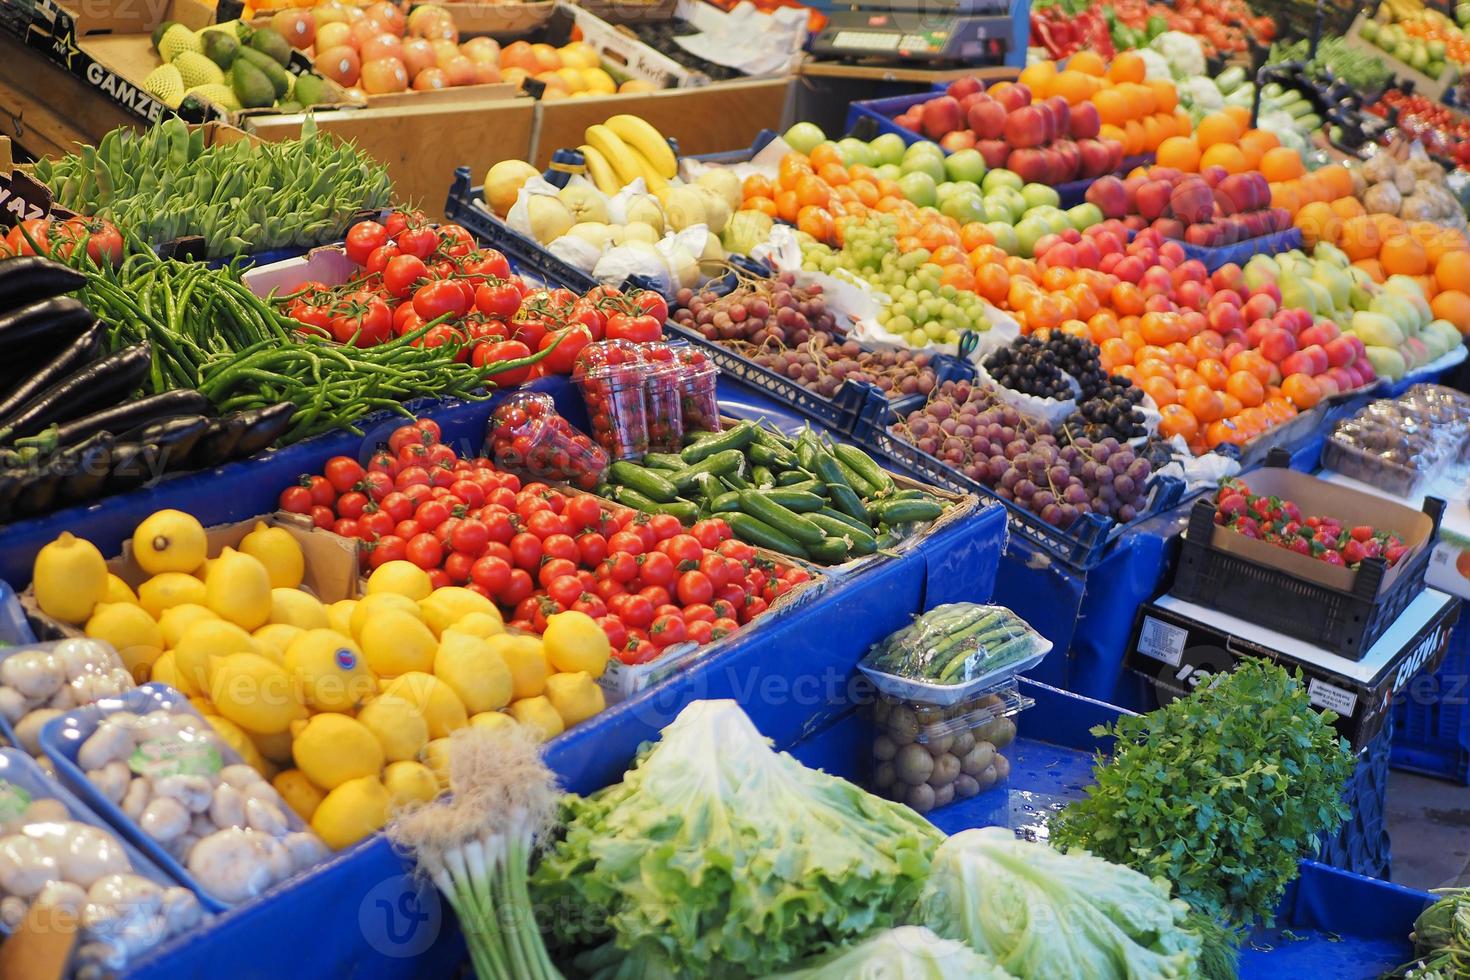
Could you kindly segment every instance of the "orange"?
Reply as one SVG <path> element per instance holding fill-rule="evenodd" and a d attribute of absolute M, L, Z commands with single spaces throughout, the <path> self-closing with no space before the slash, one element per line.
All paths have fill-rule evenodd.
<path fill-rule="evenodd" d="M 1181 404 L 1172 404 L 1160 407 L 1162 418 L 1158 426 L 1159 435 L 1167 439 L 1177 435 L 1188 441 L 1197 437 L 1199 430 L 1199 422 L 1190 411 Z"/>
<path fill-rule="evenodd" d="M 781 189 L 795 191 L 798 180 L 803 176 L 811 175 L 813 170 L 806 157 L 796 153 L 788 153 L 781 160 L 778 166 L 778 178 Z"/>
<path fill-rule="evenodd" d="M 992 304 L 999 304 L 1005 299 L 1010 288 L 1010 275 L 1002 265 L 991 263 L 976 268 L 976 292 Z"/>
<path fill-rule="evenodd" d="M 1331 164 L 1319 168 L 1314 175 L 1325 185 L 1334 198 L 1348 196 L 1353 193 L 1353 182 L 1350 172 L 1340 164 Z"/>
<path fill-rule="evenodd" d="M 843 166 L 841 152 L 837 149 L 836 144 L 830 141 L 826 141 L 815 146 L 810 155 L 810 164 L 813 169 L 818 171 L 827 166 L 832 165 Z"/>
<path fill-rule="evenodd" d="M 797 193 L 793 190 L 782 190 L 777 195 L 775 201 L 777 212 L 782 221 L 793 224 L 796 222 L 801 206 Z"/>
<path fill-rule="evenodd" d="M 1224 389 L 1230 373 L 1224 364 L 1215 358 L 1206 358 L 1198 362 L 1195 366 L 1195 370 L 1209 387 L 1218 391 Z"/>
<path fill-rule="evenodd" d="M 1105 140 L 1114 140 L 1121 144 L 1126 143 L 1126 134 L 1120 126 L 1105 123 L 1100 126 L 1099 138 Z"/>
<path fill-rule="evenodd" d="M 1102 123 L 1113 126 L 1121 126 L 1129 119 L 1129 107 L 1125 95 L 1115 89 L 1109 89 L 1098 92 L 1093 95 L 1092 100 L 1097 109 Z"/>
<path fill-rule="evenodd" d="M 1435 317 L 1449 321 L 1463 334 L 1470 333 L 1470 296 L 1459 290 L 1444 290 L 1436 295 L 1431 302 L 1431 308 Z"/>
<path fill-rule="evenodd" d="M 1304 411 L 1316 405 L 1321 397 L 1321 389 L 1311 376 L 1298 372 L 1287 377 L 1282 381 L 1282 393 L 1299 410 Z"/>
<path fill-rule="evenodd" d="M 1288 147 L 1276 147 L 1264 152 L 1260 164 L 1261 171 L 1268 181 L 1273 182 L 1292 180 L 1300 177 L 1306 172 L 1299 151 Z"/>
<path fill-rule="evenodd" d="M 1168 351 L 1171 361 L 1174 365 L 1192 368 L 1195 367 L 1199 358 L 1184 342 L 1176 341 L 1168 345 Z"/>
<path fill-rule="evenodd" d="M 1332 201 L 1329 206 L 1336 215 L 1345 220 L 1352 218 L 1363 216 L 1366 212 L 1362 204 L 1355 196 L 1345 196 Z M 1426 244 L 1426 249 L 1430 248 Z"/>
<path fill-rule="evenodd" d="M 799 230 L 808 234 L 819 241 L 828 241 L 832 236 L 834 229 L 834 223 L 832 215 L 820 205 L 808 205 L 800 207 L 796 223 Z"/>
<path fill-rule="evenodd" d="M 1223 417 L 1227 419 L 1232 419 L 1239 415 L 1244 409 L 1244 406 L 1240 399 L 1228 392 L 1222 392 L 1220 395 L 1223 407 Z"/>
<path fill-rule="evenodd" d="M 1200 386 L 1208 387 L 1201 376 L 1194 369 L 1181 367 L 1175 371 L 1175 385 L 1181 392 L 1189 388 Z"/>
<path fill-rule="evenodd" d="M 1378 228 L 1382 238 L 1386 244 L 1388 239 L 1402 235 L 1408 235 L 1408 224 L 1397 216 L 1386 214 L 1374 214 L 1369 216 Z"/>
<path fill-rule="evenodd" d="M 1137 155 L 1143 152 L 1146 134 L 1141 123 L 1134 119 L 1129 119 L 1124 125 L 1124 150 L 1127 155 Z"/>
<path fill-rule="evenodd" d="M 1122 365 L 1131 365 L 1133 361 L 1133 351 L 1120 336 L 1106 338 L 1100 342 L 1100 360 L 1104 370 L 1111 371 Z M 1104 316 L 1100 312 L 1099 317 Z"/>
<path fill-rule="evenodd" d="M 1139 377 L 1146 379 L 1170 379 L 1174 373 L 1172 366 L 1160 359 L 1148 357 L 1150 358 L 1140 358 L 1136 363 Z"/>
<path fill-rule="evenodd" d="M 1177 88 L 1171 80 L 1154 79 L 1145 82 L 1154 92 L 1159 112 L 1166 113 L 1172 115 L 1178 103 Z"/>
<path fill-rule="evenodd" d="M 1426 252 L 1422 246 L 1407 234 L 1401 234 L 1385 240 L 1378 259 L 1388 275 L 1401 274 L 1415 276 L 1425 273 L 1428 265 Z"/>
<path fill-rule="evenodd" d="M 747 177 L 742 184 L 742 194 L 745 199 L 760 197 L 773 198 L 776 192 L 776 188 L 774 184 L 769 178 L 758 174 Z"/>
<path fill-rule="evenodd" d="M 1166 139 L 1159 146 L 1157 152 L 1157 161 L 1160 166 L 1171 167 L 1187 173 L 1199 171 L 1200 153 L 1198 145 L 1192 137 L 1174 136 Z"/>
<path fill-rule="evenodd" d="M 1088 319 L 1089 334 L 1094 343 L 1101 345 L 1115 340 L 1126 348 L 1121 339 L 1121 330 L 1116 317 L 1110 310 L 1099 310 Z M 1116 362 L 1109 359 L 1104 360 L 1105 369 L 1109 367 L 1114 363 L 1121 363 L 1132 361 L 1130 357 L 1121 362 Z"/>
<path fill-rule="evenodd" d="M 1139 287 L 1131 283 L 1124 282 L 1118 284 L 1111 290 L 1110 299 L 1112 308 L 1120 314 L 1129 315 L 1141 315 L 1144 311 L 1144 296 Z"/>
<path fill-rule="evenodd" d="M 986 225 L 978 221 L 967 223 L 960 228 L 960 244 L 967 252 L 971 252 L 983 245 L 993 245 L 995 241 L 994 235 Z"/>
<path fill-rule="evenodd" d="M 1027 85 L 1037 100 L 1047 97 L 1052 94 L 1060 94 L 1049 91 L 1049 86 L 1058 73 L 1055 62 L 1049 60 L 1037 62 L 1027 66 L 1019 75 L 1018 82 Z"/>
<path fill-rule="evenodd" d="M 1082 73 L 1074 70 L 1067 70 L 1059 73 L 1049 80 L 1048 89 L 1051 95 L 1060 96 L 1066 99 L 1070 105 L 1077 105 L 1089 98 L 1093 91 L 1093 80 Z"/>
<path fill-rule="evenodd" d="M 1300 193 L 1298 182 L 1293 180 L 1271 184 L 1271 206 L 1284 209 L 1290 214 L 1294 215 L 1304 203 Z M 1258 162 L 1257 169 L 1262 165 Z"/>
<path fill-rule="evenodd" d="M 1250 144 L 1258 149 L 1258 156 L 1262 156 L 1269 150 L 1280 146 L 1280 142 L 1277 136 L 1268 130 L 1254 129 L 1248 129 L 1241 138 L 1241 144 Z"/>
<path fill-rule="evenodd" d="M 1224 411 L 1224 404 L 1219 394 L 1206 386 L 1195 386 L 1184 391 L 1180 403 L 1197 419 L 1202 422 L 1213 422 L 1223 417 Z"/>
<path fill-rule="evenodd" d="M 1068 61 L 1066 66 L 1068 70 L 1074 70 L 1095 77 L 1103 77 L 1106 66 L 1101 56 L 1090 50 L 1084 49 L 1073 54 Z"/>
<path fill-rule="evenodd" d="M 1248 168 L 1245 156 L 1237 146 L 1226 143 L 1219 143 L 1205 149 L 1201 157 L 1201 168 L 1216 166 L 1222 167 L 1230 174 L 1244 173 Z"/>
<path fill-rule="evenodd" d="M 1169 127 L 1167 131 L 1158 114 L 1150 114 L 1141 121 L 1144 131 L 1144 147 L 1146 151 L 1156 151 L 1163 141 L 1172 136 L 1172 117 L 1166 117 L 1170 119 Z"/>
<path fill-rule="evenodd" d="M 808 175 L 799 178 L 794 189 L 799 202 L 803 206 L 815 206 L 819 208 L 825 208 L 831 201 L 831 190 L 827 183 L 817 176 Z"/>
<path fill-rule="evenodd" d="M 1233 421 L 1217 420 L 1208 425 L 1205 432 L 1204 443 L 1208 448 L 1213 449 L 1222 444 L 1228 444 L 1239 445 L 1245 441 L 1245 437 Z"/>
<path fill-rule="evenodd" d="M 1146 72 L 1146 64 L 1140 55 L 1130 50 L 1119 54 L 1115 57 L 1107 72 L 1108 78 L 1116 83 L 1123 82 L 1129 82 L 1140 83 L 1144 81 Z"/>
<path fill-rule="evenodd" d="M 758 197 L 746 200 L 743 205 L 744 209 L 759 211 L 773 218 L 779 217 L 776 202 L 769 197 Z"/>
<path fill-rule="evenodd" d="M 1235 118 L 1224 113 L 1215 113 L 1204 117 L 1196 128 L 1195 135 L 1201 150 L 1206 150 L 1218 144 L 1234 144 L 1239 141 L 1244 129 Z"/>
<path fill-rule="evenodd" d="M 1146 394 L 1160 407 L 1177 404 L 1178 398 L 1178 393 L 1173 384 L 1167 378 L 1159 376 L 1145 378 L 1141 385 Z"/>
<path fill-rule="evenodd" d="M 1362 260 L 1376 260 L 1382 247 L 1383 237 L 1376 223 L 1371 216 L 1364 215 L 1347 219 L 1343 224 L 1338 246 L 1355 262 Z"/>
<path fill-rule="evenodd" d="M 1246 370 L 1238 370 L 1231 373 L 1227 379 L 1226 386 L 1227 393 L 1239 400 L 1243 406 L 1250 407 L 1259 406 L 1264 401 L 1265 393 L 1263 383 L 1252 373 Z"/>
<path fill-rule="evenodd" d="M 1461 293 L 1470 293 L 1470 251 L 1457 250 L 1442 254 L 1434 267 L 1434 277 L 1441 289 L 1457 291 Z"/>
<path fill-rule="evenodd" d="M 1250 127 L 1250 108 L 1237 105 L 1227 105 L 1221 112 L 1235 121 L 1242 136 Z"/>
<path fill-rule="evenodd" d="M 1304 245 L 1307 249 L 1312 249 L 1321 240 L 1335 245 L 1342 237 L 1342 221 L 1328 204 L 1321 202 L 1313 202 L 1301 208 L 1295 216 L 1293 223 L 1302 233 Z"/>
<path fill-rule="evenodd" d="M 1272 375 L 1273 367 L 1271 363 L 1257 351 L 1251 350 L 1238 353 L 1231 358 L 1229 365 L 1232 377 L 1239 373 L 1248 373 L 1263 385 L 1269 382 Z M 1265 393 L 1263 388 L 1262 398 L 1264 401 Z M 1227 378 L 1227 388 L 1230 383 Z"/>
<path fill-rule="evenodd" d="M 1352 263 L 1355 267 L 1362 268 L 1376 283 L 1383 283 L 1387 278 L 1381 265 L 1377 259 L 1365 259 L 1357 260 Z"/>

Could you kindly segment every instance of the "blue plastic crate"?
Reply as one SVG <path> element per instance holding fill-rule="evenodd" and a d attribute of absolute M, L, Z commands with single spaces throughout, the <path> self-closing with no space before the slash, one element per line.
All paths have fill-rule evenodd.
<path fill-rule="evenodd" d="M 1322 840 L 1318 860 L 1325 864 L 1368 877 L 1388 880 L 1391 869 L 1391 843 L 1385 818 L 1388 781 L 1391 733 L 1386 729 L 1373 739 L 1359 758 L 1357 765 L 1344 790 L 1344 799 L 1351 812 L 1349 818 L 1335 834 Z"/>
<path fill-rule="evenodd" d="M 1210 273 L 1228 264 L 1233 263 L 1243 266 L 1255 255 L 1275 255 L 1303 247 L 1302 229 L 1293 227 L 1280 232 L 1249 239 L 1226 246 L 1210 248 L 1179 242 L 1188 258 L 1201 260 Z"/>
<path fill-rule="evenodd" d="M 5 581 L 0 580 L 0 646 L 20 646 L 35 643 L 36 638 L 13 590 Z"/>
<path fill-rule="evenodd" d="M 547 284 L 568 288 L 578 292 L 585 292 L 597 285 L 597 281 L 590 275 L 558 259 L 537 243 L 512 230 L 483 206 L 483 188 L 473 186 L 469 167 L 458 167 L 444 209 L 449 221 L 462 225 L 480 241 L 501 251 L 518 267 L 532 271 Z"/>
<path fill-rule="evenodd" d="M 1463 617 L 1450 636 L 1443 662 L 1436 673 L 1412 680 L 1394 705 L 1391 767 L 1470 785 L 1470 618 Z"/>

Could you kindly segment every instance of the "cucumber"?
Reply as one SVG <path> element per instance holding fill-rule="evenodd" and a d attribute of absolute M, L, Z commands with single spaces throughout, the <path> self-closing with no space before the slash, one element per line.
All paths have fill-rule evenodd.
<path fill-rule="evenodd" d="M 780 432 L 761 424 L 756 424 L 753 443 L 766 446 L 771 449 L 784 451 L 793 454 L 795 445 L 793 441 Z"/>
<path fill-rule="evenodd" d="M 661 503 L 672 502 L 678 495 L 679 491 L 675 484 L 659 473 L 625 460 L 620 460 L 611 464 L 608 469 L 608 478 L 612 483 L 632 489 L 654 501 Z"/>
<path fill-rule="evenodd" d="M 772 488 L 764 491 L 763 496 L 798 514 L 804 514 L 820 510 L 825 504 L 825 500 L 814 493 L 792 488 Z"/>
<path fill-rule="evenodd" d="M 770 549 L 790 556 L 804 558 L 809 557 L 806 549 L 798 542 L 765 522 L 746 513 L 736 512 L 730 514 L 725 518 L 735 535 L 747 543 Z"/>
<path fill-rule="evenodd" d="M 826 482 L 829 486 L 838 485 L 854 489 L 834 457 L 819 449 L 814 456 L 815 471 L 818 478 Z"/>
<path fill-rule="evenodd" d="M 754 465 L 751 471 L 751 482 L 756 486 L 762 488 L 771 488 L 775 486 L 775 479 L 774 475 L 768 467 L 761 465 Z"/>
<path fill-rule="evenodd" d="M 876 540 L 872 535 L 856 528 L 847 522 L 833 518 L 819 512 L 803 514 L 808 520 L 822 528 L 830 538 L 844 538 L 850 542 L 849 555 L 865 555 L 874 553 L 877 549 Z"/>
<path fill-rule="evenodd" d="M 754 442 L 748 448 L 747 452 L 751 462 L 758 465 L 763 465 L 774 469 L 789 470 L 797 466 L 797 460 L 795 455 L 783 449 L 771 447 L 759 442 Z"/>
<path fill-rule="evenodd" d="M 894 485 L 890 476 L 866 453 L 854 446 L 840 443 L 833 446 L 833 452 L 837 460 L 856 474 L 879 493 L 892 489 Z"/>
<path fill-rule="evenodd" d="M 816 495 L 822 498 L 827 492 L 827 485 L 811 478 L 804 481 L 783 485 L 779 485 L 773 489 L 799 491 Z"/>
<path fill-rule="evenodd" d="M 657 513 L 660 503 L 629 487 L 620 485 L 616 485 L 611 488 L 611 497 L 619 503 L 644 513 Z"/>
<path fill-rule="evenodd" d="M 813 543 L 806 546 L 810 560 L 823 564 L 837 564 L 847 560 L 851 551 L 849 544 L 844 539 L 828 537 L 819 542 Z"/>
<path fill-rule="evenodd" d="M 814 482 L 811 475 L 798 468 L 788 470 L 777 475 L 777 486 L 789 486 L 809 482 Z"/>
<path fill-rule="evenodd" d="M 878 489 L 866 481 L 855 471 L 838 459 L 836 464 L 849 485 L 863 498 L 870 498 L 877 495 Z"/>
<path fill-rule="evenodd" d="M 741 504 L 739 491 L 727 491 L 713 498 L 710 504 L 711 511 L 718 514 L 739 512 Z"/>
<path fill-rule="evenodd" d="M 1216 78 L 1216 85 L 1222 94 L 1228 94 L 1247 80 L 1246 71 L 1238 65 L 1229 67 Z"/>
<path fill-rule="evenodd" d="M 872 527 L 873 521 L 872 516 L 854 490 L 844 483 L 833 483 L 829 482 L 828 487 L 831 498 L 837 509 L 851 517 Z"/>
<path fill-rule="evenodd" d="M 681 471 L 685 469 L 686 465 L 678 454 L 648 452 L 644 457 L 643 463 L 645 467 L 663 470 Z"/>
<path fill-rule="evenodd" d="M 829 507 L 824 507 L 815 513 L 829 519 L 842 522 L 855 531 L 871 536 L 874 532 L 871 526 L 863 523 L 851 516 Z"/>
<path fill-rule="evenodd" d="M 721 477 L 735 475 L 741 472 L 745 463 L 745 456 L 737 449 L 723 451 L 706 457 L 697 463 L 686 467 L 668 477 L 679 492 L 686 492 L 698 484 L 697 477 L 701 474 L 710 474 Z"/>
<path fill-rule="evenodd" d="M 699 518 L 699 509 L 697 505 L 691 502 L 683 500 L 676 500 L 668 503 L 660 503 L 655 505 L 655 512 L 673 516 L 679 520 L 686 527 L 695 523 Z"/>
<path fill-rule="evenodd" d="M 943 512 L 943 508 L 938 502 L 918 500 L 897 500 L 874 507 L 874 512 L 878 520 L 891 525 L 904 523 L 936 520 Z"/>
<path fill-rule="evenodd" d="M 748 446 L 755 437 L 756 427 L 747 420 L 729 430 L 721 432 L 714 438 L 686 446 L 681 452 L 681 457 L 686 464 L 693 465 L 714 454 L 730 450 L 741 450 Z"/>
<path fill-rule="evenodd" d="M 821 541 L 826 535 L 821 528 L 792 511 L 773 501 L 759 490 L 743 490 L 741 494 L 741 508 L 743 512 L 758 519 L 787 536 L 803 544 L 813 544 Z"/>

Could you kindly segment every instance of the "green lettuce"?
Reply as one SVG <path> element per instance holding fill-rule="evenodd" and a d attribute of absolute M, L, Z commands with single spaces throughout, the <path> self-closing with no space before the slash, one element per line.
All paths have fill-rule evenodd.
<path fill-rule="evenodd" d="M 1190 910 L 1183 901 L 1171 900 L 1169 884 L 1076 849 L 1063 854 L 1044 844 L 1018 840 L 1010 829 L 992 827 L 961 832 L 945 841 L 935 854 L 931 873 L 913 917 L 943 937 L 960 940 L 997 961 L 1008 973 L 1031 980 L 1071 980 L 1082 976 L 1097 980 L 1148 980 L 1195 976 L 1201 939 L 1182 925 Z"/>
<path fill-rule="evenodd" d="M 878 933 L 852 947 L 828 955 L 800 968 L 774 976 L 769 980 L 1012 980 L 1011 975 L 986 956 L 957 941 L 941 938 L 927 928 L 919 926 L 903 926 Z"/>
<path fill-rule="evenodd" d="M 533 896 L 555 942 L 565 950 L 611 941 L 579 965 L 599 976 L 650 977 L 671 974 L 725 979 L 764 976 L 894 925 L 914 901 L 941 833 L 908 808 L 879 798 L 842 779 L 803 767 L 786 753 L 775 753 L 734 701 L 702 701 L 687 706 L 622 782 L 567 805 L 565 837 L 543 860 L 533 876 Z"/>

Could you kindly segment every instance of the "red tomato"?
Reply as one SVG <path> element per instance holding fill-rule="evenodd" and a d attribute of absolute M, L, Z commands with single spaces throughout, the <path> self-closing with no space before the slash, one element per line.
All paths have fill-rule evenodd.
<path fill-rule="evenodd" d="M 533 571 L 539 569 L 542 557 L 541 539 L 533 534 L 523 532 L 515 535 L 509 543 L 515 566 L 528 571 Z"/>
<path fill-rule="evenodd" d="M 704 555 L 703 546 L 691 535 L 684 533 L 678 533 L 666 539 L 667 553 L 682 569 L 686 562 L 690 563 L 690 568 L 696 567 Z"/>
<path fill-rule="evenodd" d="M 451 544 L 455 551 L 477 557 L 483 554 L 489 543 L 489 531 L 486 525 L 477 519 L 463 520 L 454 530 L 451 537 Z"/>
<path fill-rule="evenodd" d="M 688 571 L 679 577 L 676 589 L 680 602 L 686 605 L 707 603 L 713 598 L 714 588 L 710 578 L 701 571 Z"/>
<path fill-rule="evenodd" d="M 550 510 L 550 505 L 546 504 L 546 509 L 542 509 L 530 514 L 526 521 L 527 530 L 541 538 L 545 541 L 554 535 L 566 536 L 569 529 L 561 517 Z"/>
<path fill-rule="evenodd" d="M 334 489 L 339 493 L 344 493 L 352 489 L 363 479 L 365 472 L 363 468 L 355 459 L 345 456 L 336 456 L 328 460 L 323 469 L 324 476 Z"/>
<path fill-rule="evenodd" d="M 531 356 L 531 348 L 516 339 L 487 344 L 483 343 L 476 344 L 471 355 L 473 367 L 485 369 L 486 377 L 500 387 L 514 387 L 524 382 L 531 373 L 532 365 L 509 367 L 510 363 Z"/>
<path fill-rule="evenodd" d="M 336 512 L 340 517 L 354 519 L 361 517 L 369 503 L 367 495 L 358 491 L 350 491 L 341 495 L 336 504 Z"/>
<path fill-rule="evenodd" d="M 582 583 L 572 574 L 545 577 L 545 570 L 557 563 L 553 561 L 543 567 L 544 586 L 547 590 L 547 595 L 558 603 L 567 608 L 577 601 L 583 592 Z"/>
<path fill-rule="evenodd" d="M 335 489 L 325 477 L 320 475 L 303 478 L 302 485 L 306 487 L 310 493 L 313 505 L 331 506 L 338 495 Z"/>
<path fill-rule="evenodd" d="M 579 325 L 545 334 L 537 348 L 551 351 L 540 363 L 543 371 L 549 374 L 570 374 L 577 355 L 595 339 L 592 333 L 585 325 Z"/>
<path fill-rule="evenodd" d="M 609 540 L 610 553 L 614 555 L 622 553 L 634 556 L 640 556 L 647 550 L 641 536 L 630 531 L 618 531 Z"/>
<path fill-rule="evenodd" d="M 619 608 L 615 610 L 621 619 L 630 627 L 646 628 L 653 622 L 654 604 L 641 595 L 629 595 L 619 604 Z"/>
<path fill-rule="evenodd" d="M 655 514 L 648 520 L 648 525 L 656 536 L 657 540 L 665 540 L 680 534 L 682 530 L 682 526 L 678 519 L 669 514 Z"/>
<path fill-rule="evenodd" d="M 472 566 L 471 575 L 472 580 L 494 594 L 499 595 L 509 583 L 512 570 L 511 565 L 501 558 L 487 555 L 478 559 Z"/>
<path fill-rule="evenodd" d="M 657 292 L 652 290 L 644 290 L 630 295 L 633 302 L 642 313 L 653 318 L 657 322 L 661 324 L 667 320 L 669 313 L 667 301 Z"/>
<path fill-rule="evenodd" d="M 647 599 L 654 605 L 655 609 L 660 606 L 670 604 L 671 595 L 667 589 L 659 586 L 647 585 L 639 590 L 639 595 Z"/>
<path fill-rule="evenodd" d="M 359 484 L 367 494 L 374 502 L 380 501 L 394 490 L 393 478 L 385 472 L 366 472 Z"/>
<path fill-rule="evenodd" d="M 361 221 L 350 228 L 345 238 L 345 249 L 347 257 L 360 266 L 366 264 L 371 253 L 388 242 L 388 233 L 384 226 L 375 221 Z"/>
<path fill-rule="evenodd" d="M 499 600 L 502 605 L 513 606 L 524 598 L 532 593 L 534 585 L 529 572 L 522 568 L 513 568 L 510 574 L 508 583 L 498 594 Z"/>
<path fill-rule="evenodd" d="M 515 316 L 520 307 L 521 299 L 520 293 L 513 284 L 502 281 L 490 281 L 479 286 L 475 292 L 475 307 L 489 317 L 508 322 Z"/>
<path fill-rule="evenodd" d="M 596 620 L 606 615 L 608 611 L 604 603 L 595 593 L 584 590 L 568 608 L 573 611 L 581 612 Z"/>
<path fill-rule="evenodd" d="M 430 533 L 421 533 L 406 543 L 406 556 L 407 560 L 427 571 L 439 567 L 443 559 L 443 549 L 441 543 Z"/>
<path fill-rule="evenodd" d="M 575 540 L 568 535 L 560 533 L 550 535 L 543 539 L 542 544 L 544 554 L 550 558 L 567 560 L 575 565 L 580 559 L 580 550 Z"/>
<path fill-rule="evenodd" d="M 626 340 L 636 343 L 650 343 L 658 341 L 662 334 L 662 322 L 650 316 L 640 315 L 630 315 L 616 311 L 608 317 L 605 329 L 605 338 L 612 340 Z"/>
<path fill-rule="evenodd" d="M 674 615 L 665 615 L 656 618 L 649 628 L 649 640 L 657 647 L 663 648 L 685 640 L 687 636 L 687 629 L 684 620 Z"/>
<path fill-rule="evenodd" d="M 669 556 L 656 552 L 643 554 L 639 561 L 639 579 L 647 585 L 660 586 L 669 586 L 674 582 L 676 573 L 675 564 Z"/>
<path fill-rule="evenodd" d="M 469 582 L 473 564 L 475 559 L 469 555 L 459 552 L 454 552 L 445 557 L 443 568 L 445 572 L 454 584 L 461 585 Z"/>
<path fill-rule="evenodd" d="M 701 645 L 711 642 L 713 638 L 713 627 L 711 621 L 694 621 L 686 624 L 687 639 Z"/>
<path fill-rule="evenodd" d="M 608 547 L 606 538 L 601 534 L 589 531 L 578 535 L 575 539 L 580 553 L 581 565 L 589 567 L 597 567 L 607 555 Z"/>
<path fill-rule="evenodd" d="M 374 249 L 369 255 L 364 265 L 367 274 L 380 274 L 384 272 L 388 263 L 394 258 L 400 255 L 401 251 L 396 244 L 390 242 Z"/>
<path fill-rule="evenodd" d="M 413 296 L 414 311 L 427 322 L 447 315 L 452 319 L 457 319 L 467 311 L 469 306 L 462 289 L 454 283 L 441 280 L 424 285 L 415 290 Z"/>
<path fill-rule="evenodd" d="M 359 520 L 360 527 L 374 538 L 381 538 L 392 533 L 396 523 L 386 511 L 380 509 L 372 511 L 365 512 Z"/>
<path fill-rule="evenodd" d="M 369 565 L 373 570 L 390 561 L 405 560 L 406 544 L 403 539 L 392 535 L 379 537 L 369 552 Z"/>
<path fill-rule="evenodd" d="M 605 615 L 596 619 L 597 623 L 608 638 L 611 648 L 615 651 L 621 651 L 627 642 L 627 631 L 626 627 L 620 618 L 614 615 Z"/>
<path fill-rule="evenodd" d="M 311 492 L 306 486 L 296 485 L 283 490 L 278 501 L 280 509 L 292 513 L 304 514 L 309 513 L 314 503 Z"/>
<path fill-rule="evenodd" d="M 414 519 L 422 526 L 425 531 L 432 531 L 451 516 L 451 507 L 441 500 L 431 499 L 420 504 L 415 510 Z"/>
<path fill-rule="evenodd" d="M 693 603 L 685 606 L 681 613 L 687 624 L 698 621 L 711 622 L 717 617 L 712 606 L 702 603 Z"/>
<path fill-rule="evenodd" d="M 722 520 L 714 519 L 705 519 L 697 522 L 690 528 L 690 532 L 700 543 L 704 547 L 710 549 L 716 549 L 722 541 L 729 540 L 732 534 L 727 523 Z"/>
<path fill-rule="evenodd" d="M 75 217 L 52 227 L 53 234 L 59 241 L 55 246 L 62 256 L 69 256 L 76 247 L 84 244 L 90 260 L 96 264 L 118 266 L 123 260 L 124 242 L 121 234 L 113 224 L 106 219 Z"/>
<path fill-rule="evenodd" d="M 331 529 L 335 533 L 343 537 L 354 538 L 358 537 L 360 529 L 358 523 L 355 519 L 347 518 L 339 518 L 333 524 Z"/>
<path fill-rule="evenodd" d="M 413 290 L 416 283 L 429 277 L 429 271 L 422 259 L 416 255 L 399 253 L 389 259 L 383 268 L 383 286 L 393 297 L 400 298 L 408 296 Z"/>
<path fill-rule="evenodd" d="M 45 219 L 26 219 L 12 228 L 5 238 L 5 243 L 12 255 L 33 255 L 50 252 L 49 231 L 50 223 Z"/>
<path fill-rule="evenodd" d="M 461 271 L 477 285 L 492 278 L 498 280 L 510 279 L 511 274 L 509 262 L 502 253 L 494 249 L 477 249 L 466 255 L 461 263 Z"/>
<path fill-rule="evenodd" d="M 392 314 L 384 301 L 369 291 L 359 291 L 349 295 L 334 309 L 329 325 L 333 339 L 339 343 L 362 347 L 374 346 L 387 340 L 392 331 Z"/>
<path fill-rule="evenodd" d="M 395 236 L 394 240 L 404 253 L 414 255 L 422 259 L 432 254 L 438 244 L 438 236 L 432 228 L 425 226 L 407 227 Z"/>
<path fill-rule="evenodd" d="M 315 505 L 311 508 L 310 515 L 315 526 L 324 529 L 330 529 L 335 522 L 336 518 L 332 508 L 325 505 Z"/>
<path fill-rule="evenodd" d="M 439 250 L 445 254 L 456 258 L 467 256 L 476 248 L 475 240 L 467 230 L 458 224 L 445 224 L 438 227 Z"/>

